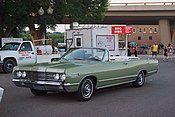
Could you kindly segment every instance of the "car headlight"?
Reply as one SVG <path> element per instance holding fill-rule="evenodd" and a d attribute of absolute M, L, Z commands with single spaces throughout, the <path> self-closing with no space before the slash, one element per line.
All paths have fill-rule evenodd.
<path fill-rule="evenodd" d="M 54 77 L 55 80 L 59 80 L 60 79 L 60 75 L 59 74 L 55 74 Z"/>
<path fill-rule="evenodd" d="M 57 73 L 54 75 L 54 79 L 57 80 L 65 81 L 64 80 L 66 79 L 66 75 L 65 74 L 61 74 Z"/>
<path fill-rule="evenodd" d="M 17 70 L 16 75 L 19 79 L 19 77 L 25 78 L 27 75 L 25 71 L 21 72 L 22 71 L 18 71 Z"/>
<path fill-rule="evenodd" d="M 27 75 L 25 71 L 23 73 L 22 71 L 22 76 L 24 79 Z"/>
<path fill-rule="evenodd" d="M 62 79 L 62 81 L 66 79 L 66 75 L 64 74 L 62 74 L 60 78 L 61 81 Z"/>
<path fill-rule="evenodd" d="M 19 77 L 23 76 L 22 75 L 22 73 L 23 72 L 20 71 L 16 72 L 16 76 Z"/>

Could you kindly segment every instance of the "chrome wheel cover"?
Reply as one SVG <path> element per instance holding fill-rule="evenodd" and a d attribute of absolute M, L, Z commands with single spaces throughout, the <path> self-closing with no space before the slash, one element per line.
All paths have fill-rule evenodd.
<path fill-rule="evenodd" d="M 93 84 L 91 80 L 89 79 L 85 79 L 85 82 L 84 80 L 81 88 L 82 97 L 83 96 L 85 98 L 90 98 L 93 92 Z"/>
<path fill-rule="evenodd" d="M 143 85 L 144 81 L 144 74 L 142 73 L 140 73 L 138 77 L 137 81 L 139 85 Z"/>

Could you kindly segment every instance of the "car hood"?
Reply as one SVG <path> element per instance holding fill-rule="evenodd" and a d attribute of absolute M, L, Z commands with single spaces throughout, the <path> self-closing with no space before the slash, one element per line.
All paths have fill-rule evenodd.
<path fill-rule="evenodd" d="M 19 66 L 15 67 L 14 70 L 22 70 L 31 71 L 46 72 L 59 72 L 64 73 L 65 71 L 65 70 L 74 68 L 84 66 L 94 65 L 94 62 L 90 61 L 80 61 L 76 60 L 78 61 L 61 61 L 46 63 L 34 64 Z"/>

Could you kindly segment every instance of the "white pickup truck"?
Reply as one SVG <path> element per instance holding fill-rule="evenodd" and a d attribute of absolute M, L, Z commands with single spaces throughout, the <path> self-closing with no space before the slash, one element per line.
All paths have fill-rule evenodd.
<path fill-rule="evenodd" d="M 37 55 L 37 51 L 33 45 L 34 44 L 30 41 L 24 41 L 20 42 L 11 42 L 7 43 L 1 48 L 0 53 L 0 69 L 2 70 L 6 73 L 11 73 L 13 69 L 13 67 L 17 65 L 28 64 L 37 63 L 46 62 L 50 62 L 52 58 L 59 58 L 59 56 L 58 54 L 54 56 L 52 55 L 46 55 L 48 56 L 41 55 Z"/>

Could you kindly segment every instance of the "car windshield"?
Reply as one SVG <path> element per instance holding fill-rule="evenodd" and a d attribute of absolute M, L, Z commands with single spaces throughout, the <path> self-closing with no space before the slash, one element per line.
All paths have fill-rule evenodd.
<path fill-rule="evenodd" d="M 21 43 L 7 43 L 0 49 L 3 50 L 17 50 L 20 44 Z"/>
<path fill-rule="evenodd" d="M 98 61 L 102 61 L 104 57 L 105 53 L 105 49 L 91 48 L 72 48 L 70 49 L 66 52 L 66 53 L 62 58 L 62 59 L 69 60 L 89 60 Z"/>

